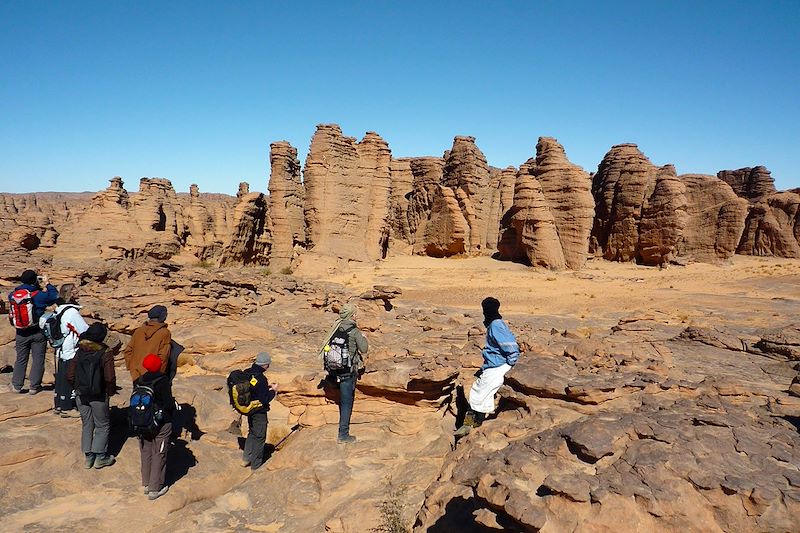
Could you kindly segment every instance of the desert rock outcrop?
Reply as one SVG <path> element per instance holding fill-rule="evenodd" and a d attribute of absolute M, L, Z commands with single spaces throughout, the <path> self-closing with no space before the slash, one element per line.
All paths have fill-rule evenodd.
<path fill-rule="evenodd" d="M 510 209 L 506 209 L 502 223 L 504 230 L 500 246 L 501 256 L 516 260 L 526 260 L 532 264 L 557 269 L 563 268 L 580 269 L 588 257 L 589 239 L 593 221 L 594 207 L 589 176 L 583 169 L 569 162 L 562 146 L 553 138 L 541 137 L 537 144 L 537 156 L 521 166 L 517 176 L 513 204 Z"/>
<path fill-rule="evenodd" d="M 297 157 L 297 150 L 287 142 L 282 141 L 270 144 L 270 157 L 271 171 L 269 183 L 269 227 L 272 236 L 269 261 L 271 266 L 277 268 L 289 267 L 295 256 L 295 245 L 305 245 L 305 230 L 303 212 L 304 187 L 301 180 L 300 163 Z"/>
<path fill-rule="evenodd" d="M 676 176 L 673 166 L 656 167 L 632 144 L 614 146 L 601 163 L 593 180 L 593 190 L 596 202 L 596 214 L 592 236 L 592 249 L 607 259 L 624 261 L 637 260 L 647 264 L 661 264 L 680 257 L 698 261 L 712 261 L 729 258 L 734 254 L 743 229 L 747 210 L 747 202 L 736 195 L 727 183 L 713 176 L 691 174 Z"/>
<path fill-rule="evenodd" d="M 722 170 L 717 173 L 717 177 L 729 184 L 736 194 L 741 197 L 752 200 L 775 193 L 774 181 L 769 170 L 763 166 L 757 166 L 752 168 L 748 167 L 735 170 Z"/>
<path fill-rule="evenodd" d="M 382 257 L 389 230 L 388 216 L 391 181 L 390 165 L 391 153 L 385 141 L 376 133 L 368 132 L 359 144 L 353 137 L 344 137 L 338 125 L 319 125 L 313 137 L 304 170 L 306 193 L 304 209 L 306 225 L 307 245 L 318 252 L 348 259 L 373 260 Z"/>

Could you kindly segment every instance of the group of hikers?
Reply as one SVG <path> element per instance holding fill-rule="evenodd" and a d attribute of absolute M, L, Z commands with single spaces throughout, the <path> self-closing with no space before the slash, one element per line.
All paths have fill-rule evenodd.
<path fill-rule="evenodd" d="M 115 464 L 116 458 L 108 452 L 110 429 L 110 398 L 118 392 L 113 353 L 105 343 L 108 329 L 102 322 L 87 323 L 80 314 L 78 286 L 67 282 L 57 290 L 46 276 L 38 276 L 34 270 L 25 270 L 20 277 L 21 284 L 8 296 L 9 318 L 16 331 L 16 355 L 10 391 L 22 394 L 27 367 L 31 362 L 28 395 L 41 393 L 48 342 L 55 350 L 54 413 L 65 418 L 80 416 L 82 424 L 81 445 L 86 469 L 99 469 Z M 128 408 L 129 428 L 138 436 L 141 458 L 141 476 L 144 493 L 152 501 L 167 493 L 166 475 L 167 455 L 175 428 L 177 404 L 171 390 L 180 346 L 175 343 L 166 323 L 167 307 L 156 305 L 148 311 L 147 321 L 135 330 L 123 351 L 126 366 L 130 374 L 133 388 Z M 337 442 L 345 445 L 357 441 L 349 432 L 357 382 L 365 367 L 364 357 L 370 348 L 367 339 L 357 326 L 355 305 L 348 303 L 343 305 L 319 349 L 319 356 L 326 373 L 323 386 L 339 390 L 339 418 Z M 463 437 L 495 410 L 495 396 L 507 373 L 519 359 L 519 348 L 515 338 L 499 312 L 500 302 L 491 296 L 481 302 L 487 332 L 482 365 L 468 395 L 469 408 L 454 436 Z M 269 405 L 278 392 L 278 385 L 266 377 L 272 358 L 267 352 L 260 352 L 249 369 L 232 371 L 227 380 L 229 400 L 233 408 L 248 419 L 248 433 L 243 446 L 242 466 L 256 470 L 264 463 Z M 54 304 L 54 311 L 46 312 Z"/>

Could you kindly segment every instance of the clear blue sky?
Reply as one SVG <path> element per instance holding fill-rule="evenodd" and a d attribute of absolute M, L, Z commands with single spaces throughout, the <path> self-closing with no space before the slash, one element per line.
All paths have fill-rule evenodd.
<path fill-rule="evenodd" d="M 800 1 L 503 2 L 499 1 L 240 2 L 70 1 L 0 0 L 0 192 L 101 190 L 113 175 L 121 175 L 134 192 L 141 176 L 169 178 L 180 193 L 196 182 L 202 191 L 235 194 L 239 181 L 249 181 L 252 190 L 267 190 L 269 142 L 286 139 L 298 148 L 302 163 L 317 123 L 339 123 L 347 135 L 361 138 L 366 131 L 376 131 L 387 140 L 394 156 L 441 155 L 456 135 L 473 135 L 492 166 L 518 165 L 533 155 L 539 135 L 558 137 L 571 160 L 592 172 L 613 143 L 634 142 L 657 164 L 675 163 L 679 173 L 703 173 L 762 164 L 771 169 L 779 188 L 800 187 Z"/>

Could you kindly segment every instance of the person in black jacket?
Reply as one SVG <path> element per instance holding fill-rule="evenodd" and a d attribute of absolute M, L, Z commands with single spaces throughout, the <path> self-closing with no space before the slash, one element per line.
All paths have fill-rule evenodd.
<path fill-rule="evenodd" d="M 89 469 L 93 467 L 98 469 L 113 465 L 116 457 L 107 453 L 110 430 L 110 420 L 109 397 L 116 394 L 116 379 L 113 354 L 103 342 L 107 334 L 107 326 L 95 321 L 85 332 L 80 335 L 76 354 L 70 361 L 67 368 L 67 380 L 76 392 L 76 402 L 82 421 L 81 447 L 85 455 L 85 468 Z M 91 387 L 83 380 L 96 375 L 100 378 L 97 387 Z M 87 369 L 94 367 L 97 374 L 87 375 Z"/>
<path fill-rule="evenodd" d="M 252 376 L 251 399 L 261 401 L 262 407 L 250 411 L 248 415 L 248 433 L 245 443 L 242 464 L 243 468 L 249 466 L 253 470 L 257 469 L 264 463 L 264 449 L 267 434 L 269 402 L 274 398 L 277 392 L 277 384 L 273 382 L 268 382 L 265 372 L 269 367 L 271 362 L 271 356 L 265 352 L 261 352 L 257 356 L 253 365 L 248 371 Z"/>
<path fill-rule="evenodd" d="M 141 457 L 141 473 L 144 492 L 150 500 L 154 500 L 165 494 L 169 488 L 165 483 L 167 453 L 169 446 L 175 402 L 172 392 L 170 379 L 161 370 L 162 361 L 156 354 L 148 354 L 143 361 L 143 367 L 147 371 L 134 382 L 134 387 L 144 386 L 152 389 L 156 411 L 160 411 L 160 420 L 158 429 L 151 433 L 143 433 L 139 438 Z"/>

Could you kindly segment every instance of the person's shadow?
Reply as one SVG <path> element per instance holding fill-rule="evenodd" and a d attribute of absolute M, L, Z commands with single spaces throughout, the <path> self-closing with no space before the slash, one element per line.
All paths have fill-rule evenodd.
<path fill-rule="evenodd" d="M 193 453 L 187 446 L 187 441 L 181 438 L 172 441 L 172 445 L 168 451 L 166 468 L 165 483 L 168 485 L 172 485 L 186 475 L 190 469 L 198 463 Z"/>
<path fill-rule="evenodd" d="M 107 453 L 116 457 L 118 456 L 130 436 L 132 436 L 129 425 L 128 418 L 128 409 L 117 406 L 110 406 L 110 424 L 109 439 L 107 449 Z"/>
<path fill-rule="evenodd" d="M 200 440 L 204 433 L 197 424 L 197 412 L 195 407 L 187 403 L 181 403 L 176 411 L 174 416 L 172 436 L 173 440 L 176 440 L 182 436 L 188 437 L 193 441 Z"/>

